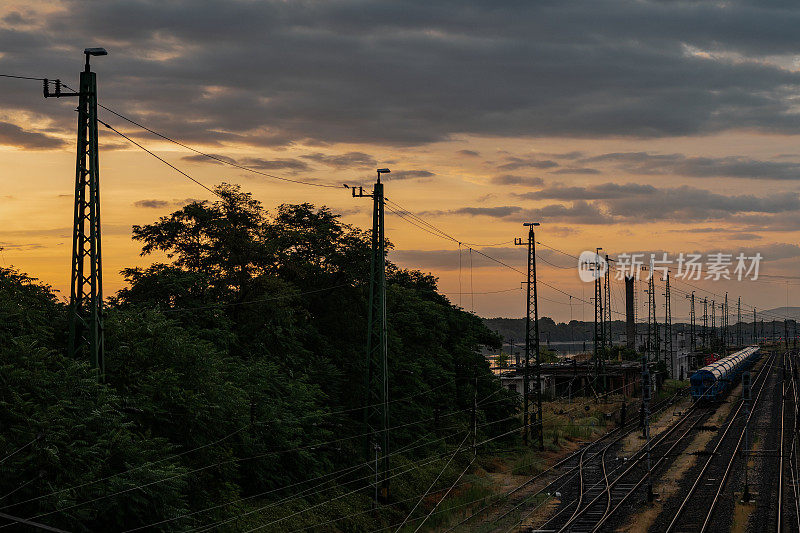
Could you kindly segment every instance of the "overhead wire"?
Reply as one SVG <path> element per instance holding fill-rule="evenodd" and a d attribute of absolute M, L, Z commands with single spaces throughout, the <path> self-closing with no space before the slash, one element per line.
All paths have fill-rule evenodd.
<path fill-rule="evenodd" d="M 17 75 L 4 74 L 0 74 L 0 77 L 26 80 L 45 81 L 45 78 L 34 77 Z"/>
<path fill-rule="evenodd" d="M 365 486 L 351 491 L 345 494 L 336 497 L 324 502 L 321 502 L 311 507 L 296 512 L 289 515 L 248 530 L 244 533 L 249 533 L 270 526 L 272 526 L 287 519 L 292 518 L 304 512 L 321 506 L 332 501 L 351 495 L 372 485 Z M 510 432 L 505 432 L 482 441 L 474 445 L 477 447 L 502 437 L 519 430 L 523 428 L 516 428 Z M 462 451 L 468 449 L 461 446 L 460 445 L 458 451 Z M 402 472 L 389 477 L 395 477 L 404 473 Z M 417 468 L 418 466 L 413 467 L 413 468 L 406 470 L 406 472 Z M 467 437 L 470 435 L 467 432 Z"/>
<path fill-rule="evenodd" d="M 325 485 L 361 468 L 370 465 L 372 461 L 366 461 L 353 465 L 309 479 L 296 482 L 291 484 L 211 506 L 182 515 L 147 524 L 126 530 L 122 533 L 129 533 L 150 528 L 170 522 L 204 513 L 213 510 L 243 502 L 285 490 L 333 476 L 336 476 L 319 483 Z M 270 503 L 268 507 L 261 507 L 265 509 L 277 505 L 284 504 L 301 498 L 315 496 L 327 490 L 331 490 L 337 486 L 320 489 L 317 485 L 302 490 L 298 493 Z M 432 432 L 429 432 L 411 443 L 387 455 L 391 456 L 409 451 L 424 446 L 430 445 L 460 433 L 460 431 L 438 439 L 413 446 Z M 238 518 L 234 518 L 213 524 L 215 528 Z M 348 481 L 350 483 L 370 478 L 373 474 Z M 204 525 L 195 529 L 206 529 L 209 525 Z M 452 429 L 458 426 L 452 426 L 444 429 Z"/>
<path fill-rule="evenodd" d="M 36 515 L 28 519 L 33 520 L 75 508 L 136 490 L 196 473 L 227 464 L 244 462 L 265 457 L 271 455 L 275 455 L 313 449 L 323 446 L 334 444 L 376 433 L 372 431 L 365 433 L 336 439 L 324 442 L 289 448 L 264 452 L 245 457 L 240 457 L 228 459 L 168 476 L 163 478 L 123 489 L 64 507 L 56 510 Z M 393 430 L 415 425 L 440 418 L 445 418 L 463 412 L 470 411 L 472 407 L 440 415 L 379 430 L 378 432 Z M 40 496 L 26 501 L 4 506 L 2 510 L 45 497 Z M 495 392 L 485 397 L 484 401 L 493 396 L 502 389 L 498 388 Z M 69 489 L 63 489 L 55 493 L 62 492 Z M 86 482 L 84 486 L 95 482 Z M 109 477 L 115 477 L 121 473 Z M 1 529 L 7 526 L 0 526 Z"/>
<path fill-rule="evenodd" d="M 160 138 L 219 163 L 233 167 L 242 170 L 278 180 L 310 186 L 329 188 L 341 189 L 342 186 L 299 180 L 276 175 L 265 172 L 246 166 L 216 155 L 205 152 L 157 131 L 141 123 L 126 116 L 121 113 L 98 102 L 97 106 L 108 112 Z M 62 83 L 63 87 L 75 91 L 66 84 Z"/>
<path fill-rule="evenodd" d="M 211 193 L 223 199 L 225 199 L 220 193 L 210 188 L 201 182 L 159 156 L 120 131 L 103 121 L 98 119 L 98 122 L 136 146 L 182 175 L 206 190 Z"/>
<path fill-rule="evenodd" d="M 437 475 L 424 494 L 420 498 L 394 533 L 399 533 L 399 532 L 423 500 L 433 488 L 449 465 L 466 442 L 470 435 L 470 431 L 467 431 L 464 438 L 443 467 Z"/>
<path fill-rule="evenodd" d="M 0 460 L 0 464 L 1 464 L 10 458 L 31 445 L 40 438 L 37 436 L 27 443 L 18 448 L 12 452 L 8 454 L 1 459 Z"/>
<path fill-rule="evenodd" d="M 112 479 L 131 472 L 166 461 L 174 459 L 221 443 L 253 425 L 255 423 L 248 423 L 216 440 L 176 454 L 135 467 L 95 480 L 72 486 L 22 501 L 0 507 L 0 509 L 7 509 L 35 501 L 64 492 L 81 488 Z M 275 419 L 255 425 L 269 425 L 282 422 L 297 422 L 311 418 L 324 418 L 363 410 L 363 407 L 345 409 L 328 413 L 315 414 L 289 419 Z M 444 381 L 442 384 L 425 391 L 389 401 L 389 404 L 405 401 L 428 394 L 450 384 Z M 493 396 L 497 391 L 482 400 L 484 401 Z M 446 413 L 443 417 L 450 416 Z"/>

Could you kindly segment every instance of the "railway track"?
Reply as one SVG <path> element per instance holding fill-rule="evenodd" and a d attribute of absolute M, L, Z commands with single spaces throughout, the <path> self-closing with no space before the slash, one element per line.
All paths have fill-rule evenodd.
<path fill-rule="evenodd" d="M 620 465 L 618 460 L 605 453 L 601 455 L 599 478 L 592 483 L 583 485 L 583 489 L 573 508 L 572 513 L 567 519 L 563 509 L 555 516 L 536 528 L 537 531 L 582 532 L 593 532 L 602 530 L 613 516 L 626 506 L 631 504 L 635 494 L 644 492 L 645 485 L 655 472 L 667 463 L 669 459 L 680 453 L 690 443 L 688 438 L 714 411 L 695 404 L 673 425 L 652 441 L 651 457 L 655 462 L 650 466 L 643 450 L 636 451 L 630 462 Z M 762 388 L 767 373 L 758 372 Z M 590 472 L 590 476 L 596 472 Z"/>
<path fill-rule="evenodd" d="M 753 383 L 752 389 L 754 393 L 752 405 L 748 415 L 744 416 L 744 403 L 740 401 L 733 414 L 729 417 L 725 429 L 715 440 L 714 447 L 707 455 L 698 473 L 693 469 L 686 476 L 694 480 L 689 490 L 682 494 L 683 498 L 677 508 L 673 511 L 669 501 L 665 506 L 665 513 L 673 518 L 664 531 L 667 533 L 689 531 L 719 531 L 721 526 L 715 519 L 715 512 L 723 498 L 723 493 L 736 461 L 741 459 L 740 454 L 745 435 L 744 430 L 763 400 L 775 387 L 778 376 L 772 371 L 778 356 L 774 354 L 762 367 Z M 728 494 L 729 500 L 733 500 L 733 494 Z M 767 382 L 773 386 L 766 387 Z"/>
<path fill-rule="evenodd" d="M 506 531 L 501 525 L 512 517 L 515 521 L 509 530 L 515 529 L 522 520 L 517 520 L 515 514 L 530 511 L 524 507 L 532 501 L 537 502 L 543 498 L 548 499 L 558 493 L 566 493 L 581 483 L 590 484 L 579 475 L 586 470 L 581 465 L 589 465 L 613 446 L 638 429 L 638 417 L 622 428 L 614 429 L 598 439 L 587 444 L 561 460 L 546 470 L 533 476 L 506 494 L 502 502 L 491 502 L 447 530 L 447 532 L 454 531 L 461 527 L 465 527 L 477 517 L 500 504 L 504 505 L 491 517 L 491 523 L 496 525 L 498 531 Z M 668 408 L 684 395 L 688 393 L 688 389 L 682 389 L 672 396 L 654 404 L 652 412 L 656 413 Z M 554 478 L 532 493 L 525 493 L 524 489 L 534 483 L 559 471 Z M 535 506 L 534 510 L 544 503 L 540 502 Z"/>
<path fill-rule="evenodd" d="M 782 428 L 782 444 L 783 448 L 782 454 L 786 459 L 786 464 L 781 473 L 782 478 L 781 483 L 785 483 L 784 478 L 791 490 L 784 491 L 784 500 L 781 507 L 785 509 L 783 517 L 783 530 L 800 532 L 800 493 L 797 457 L 797 446 L 798 398 L 797 381 L 798 373 L 796 355 L 792 353 L 788 358 L 789 363 L 788 368 L 789 384 L 784 391 L 784 402 L 790 403 L 790 409 L 786 409 L 782 418 L 782 423 L 788 430 Z"/>
<path fill-rule="evenodd" d="M 581 506 L 566 521 L 550 520 L 536 529 L 576 533 L 599 531 L 615 513 L 619 511 L 638 492 L 644 492 L 645 484 L 652 474 L 656 470 L 671 456 L 677 452 L 690 434 L 708 418 L 710 411 L 701 407 L 693 406 L 674 424 L 663 432 L 651 442 L 651 461 L 648 461 L 646 451 L 642 449 L 638 450 L 629 461 L 622 462 L 615 460 L 609 465 L 609 457 L 605 455 L 601 481 L 586 488 L 589 494 L 595 493 L 593 497 L 585 498 Z"/>

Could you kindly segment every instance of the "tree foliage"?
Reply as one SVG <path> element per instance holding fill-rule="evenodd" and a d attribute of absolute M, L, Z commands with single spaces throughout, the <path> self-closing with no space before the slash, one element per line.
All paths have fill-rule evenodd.
<path fill-rule="evenodd" d="M 0 270 L 0 460 L 0 507 L 6 513 L 73 530 L 102 531 L 133 529 L 186 530 L 201 526 L 233 531 L 293 516 L 293 525 L 351 506 L 367 509 L 364 474 L 362 406 L 370 248 L 370 233 L 343 223 L 332 211 L 309 204 L 281 205 L 271 214 L 237 186 L 218 187 L 219 201 L 193 202 L 151 224 L 133 227 L 133 238 L 141 244 L 142 255 L 163 252 L 169 261 L 122 271 L 128 285 L 109 300 L 106 315 L 106 377 L 100 384 L 86 362 L 65 358 L 67 311 L 48 287 L 13 270 Z M 462 312 L 437 291 L 436 277 L 387 264 L 387 300 L 392 443 L 399 464 L 410 464 L 452 447 L 469 427 L 474 398 L 481 400 L 476 416 L 485 436 L 499 435 L 514 427 L 515 401 L 501 388 L 477 350 L 478 344 L 499 345 L 499 339 L 475 316 Z M 359 528 L 387 518 L 361 516 L 339 526 Z M 333 499 L 337 504 L 322 508 L 316 504 Z"/>

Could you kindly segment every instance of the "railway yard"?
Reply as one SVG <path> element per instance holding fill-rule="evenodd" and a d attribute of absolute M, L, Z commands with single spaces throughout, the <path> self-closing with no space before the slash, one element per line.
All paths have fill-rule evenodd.
<path fill-rule="evenodd" d="M 644 438 L 639 416 L 629 416 L 626 426 L 612 430 L 558 460 L 548 468 L 468 514 L 448 531 L 547 532 L 651 531 L 678 532 L 721 532 L 800 531 L 797 449 L 797 355 L 785 349 L 764 350 L 750 370 L 750 401 L 744 401 L 742 379 L 729 380 L 727 393 L 714 402 L 694 401 L 686 389 L 651 406 L 650 440 Z"/>

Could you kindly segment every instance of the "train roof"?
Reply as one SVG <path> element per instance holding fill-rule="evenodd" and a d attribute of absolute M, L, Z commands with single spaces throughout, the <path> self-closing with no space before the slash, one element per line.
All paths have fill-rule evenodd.
<path fill-rule="evenodd" d="M 715 375 L 728 370 L 738 365 L 743 360 L 760 350 L 758 346 L 749 346 L 741 350 L 716 361 L 696 371 L 697 373 L 708 372 Z"/>

